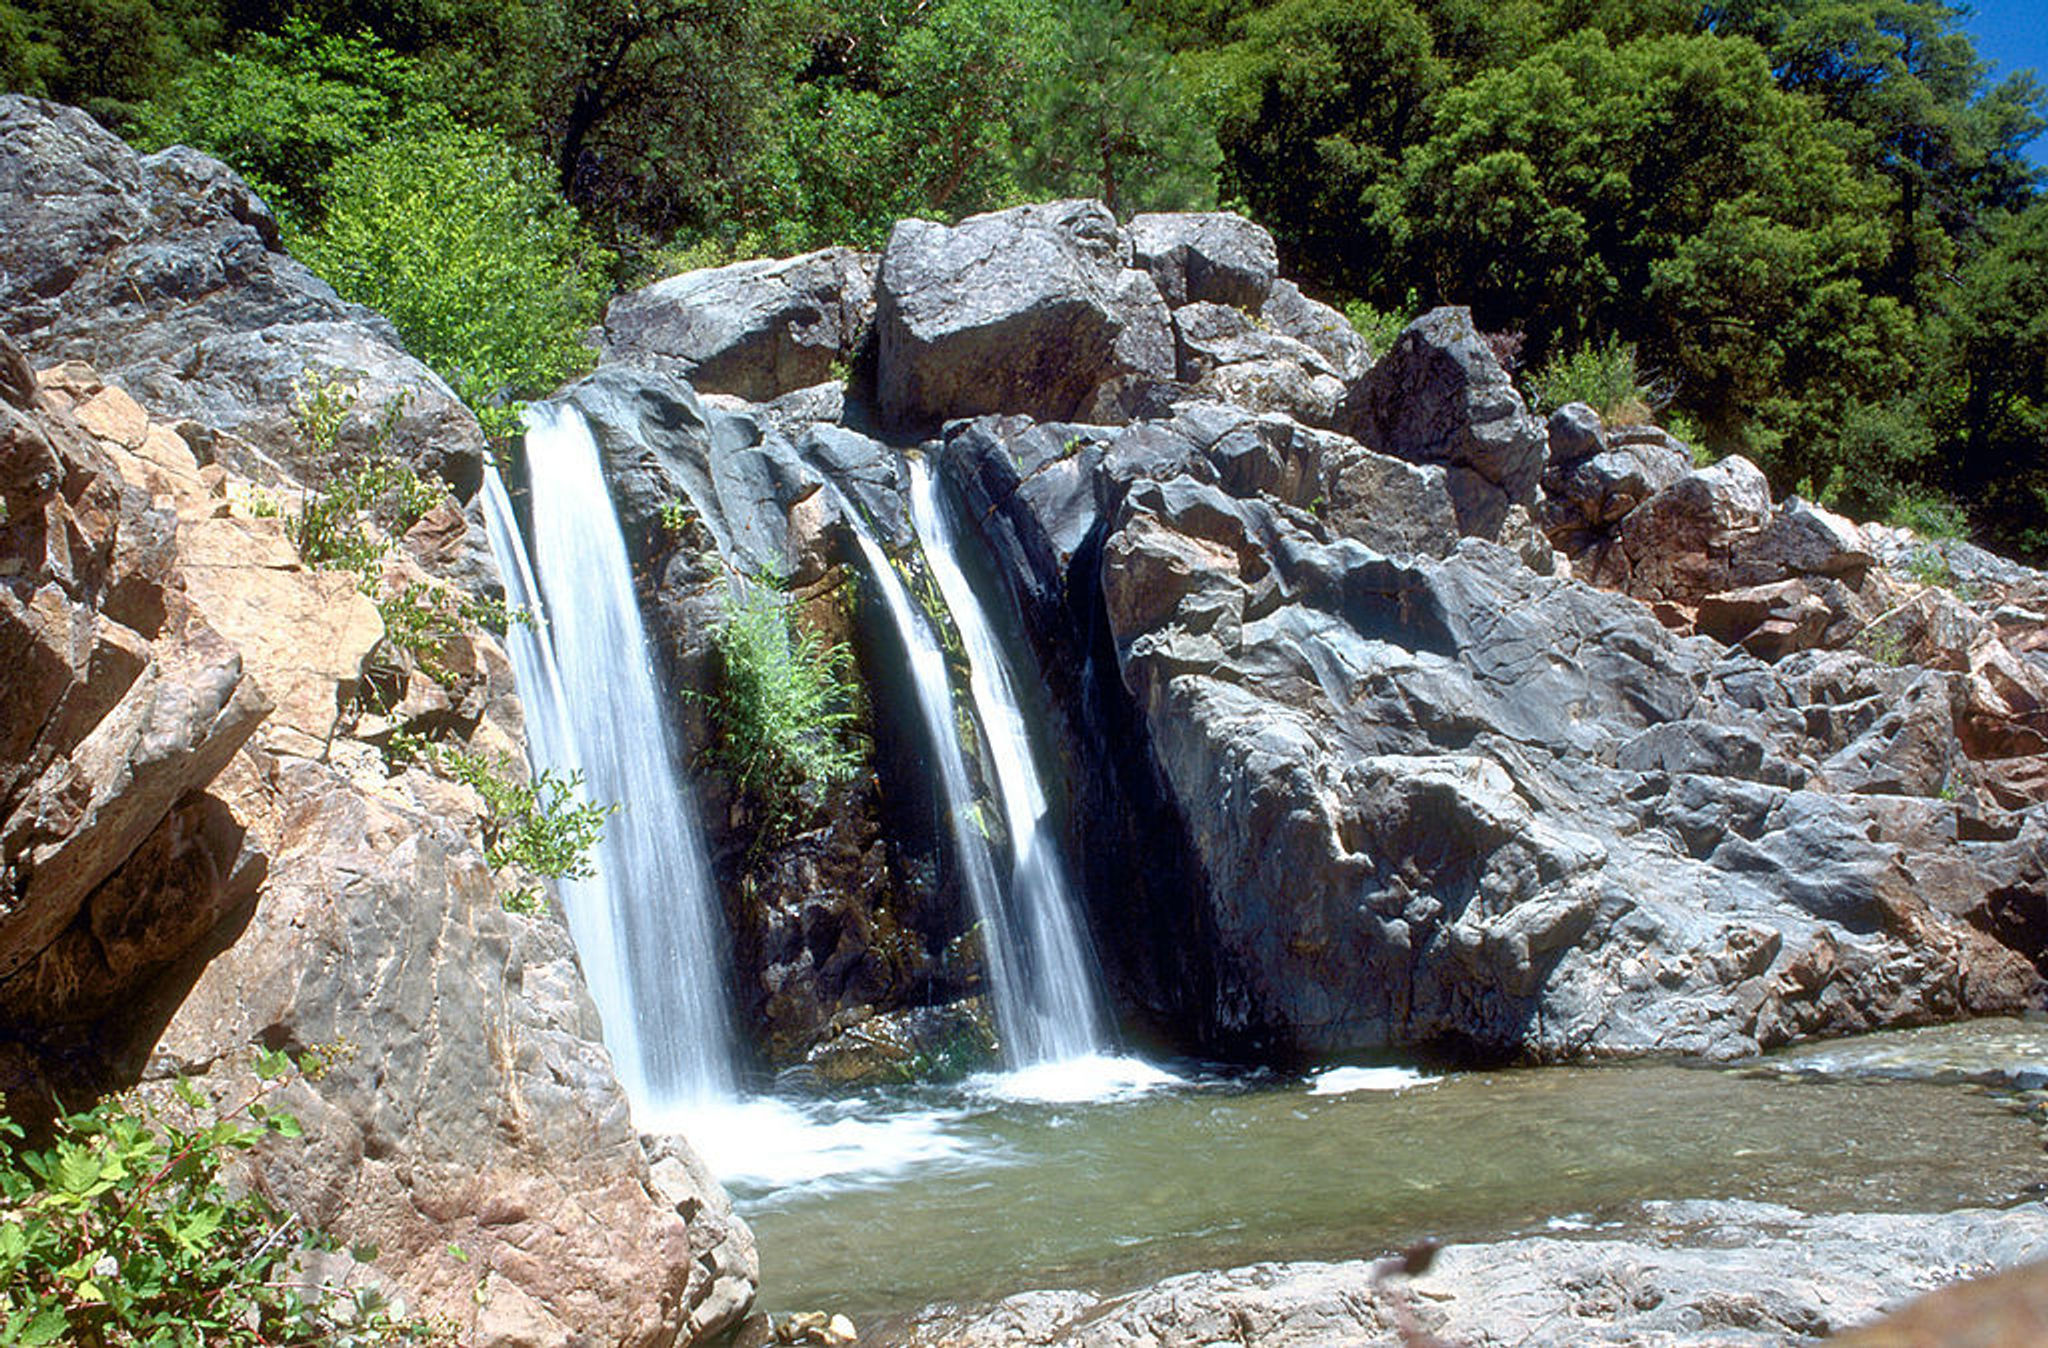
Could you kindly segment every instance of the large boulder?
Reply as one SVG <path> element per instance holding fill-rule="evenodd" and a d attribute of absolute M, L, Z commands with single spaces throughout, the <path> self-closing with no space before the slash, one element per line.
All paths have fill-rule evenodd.
<path fill-rule="evenodd" d="M 1131 485 L 1102 546 L 1101 592 L 1118 659 L 1196 857 L 1212 925 L 1247 1036 L 1312 1052 L 1430 1043 L 1495 1055 L 1553 1057 L 1662 1050 L 1733 1056 L 1792 1037 L 2028 1005 L 2039 987 L 2024 957 L 1932 903 L 1932 890 L 1982 896 L 2000 883 L 1992 846 L 1961 856 L 1891 808 L 1819 788 L 1820 760 L 1794 693 L 1753 662 L 1670 634 L 1633 600 L 1534 575 L 1504 550 L 1471 540 L 1447 557 L 1394 559 L 1345 539 L 1322 542 L 1276 505 L 1183 475 Z"/>
<path fill-rule="evenodd" d="M 952 227 L 916 219 L 898 222 L 883 254 L 878 285 L 878 390 L 881 415 L 892 426 L 930 428 L 949 418 L 1018 412 L 1043 420 L 1070 420 L 1092 407 L 1100 391 L 1114 400 L 1119 383 L 1174 380 L 1175 356 L 1168 311 L 1150 274 L 1133 268 L 1129 244 L 1101 203 L 1065 200 L 972 217 Z"/>
<path fill-rule="evenodd" d="M 394 448 L 468 497 L 481 479 L 483 436 L 475 421 L 443 381 L 403 350 L 388 320 L 347 301 L 282 250 L 276 220 L 245 184 L 221 163 L 179 146 L 145 158 L 76 109 L 11 95 L 0 96 L 0 327 L 39 363 L 80 359 L 164 418 L 187 417 L 250 442 L 274 457 L 318 473 L 333 465 L 310 463 L 291 411 L 293 385 L 308 370 L 353 377 L 358 407 L 342 439 L 344 452 L 372 443 L 386 407 L 403 397 L 393 432 Z"/>
<path fill-rule="evenodd" d="M 1273 290 L 1278 271 L 1277 248 L 1269 231 L 1245 218 L 1228 212 L 1139 214 L 1126 227 L 1136 264 L 1151 274 L 1164 301 L 1172 308 L 1200 302 L 1230 305 L 1257 314 Z"/>
<path fill-rule="evenodd" d="M 1445 466 L 1463 532 L 1496 539 L 1511 507 L 1519 505 L 1534 513 L 1549 446 L 1544 423 L 1529 412 L 1508 374 L 1474 326 L 1468 309 L 1438 308 L 1415 320 L 1351 391 L 1335 425 L 1374 449 L 1414 461 Z"/>
<path fill-rule="evenodd" d="M 843 248 L 832 248 L 792 258 L 749 261 L 673 276 L 613 300 L 605 315 L 603 345 L 606 360 L 648 363 L 688 380 L 701 393 L 725 393 L 761 403 L 827 381 L 851 356 L 872 321 L 875 257 Z"/>

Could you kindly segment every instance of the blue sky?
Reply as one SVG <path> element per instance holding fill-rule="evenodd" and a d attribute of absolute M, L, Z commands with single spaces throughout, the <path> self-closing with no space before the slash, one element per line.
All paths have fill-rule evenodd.
<path fill-rule="evenodd" d="M 2048 84 L 2048 0 L 1974 0 L 1974 13 L 1964 25 L 1974 37 L 1980 57 L 1994 64 L 1993 81 L 2013 71 L 2032 68 L 2044 84 Z M 2028 152 L 2034 162 L 2048 167 L 2048 135 L 2033 141 Z"/>

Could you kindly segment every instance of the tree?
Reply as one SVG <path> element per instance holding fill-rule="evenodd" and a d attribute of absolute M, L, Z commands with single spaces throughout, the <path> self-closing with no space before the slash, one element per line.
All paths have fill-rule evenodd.
<path fill-rule="evenodd" d="M 2023 146 L 2043 128 L 2043 92 L 2030 74 L 2015 75 L 1991 89 L 1962 21 L 1967 11 L 1944 0 L 1737 0 L 1709 7 L 1705 16 L 1715 31 L 1752 37 L 1767 50 L 1780 85 L 1815 99 L 1829 117 L 1863 133 L 1848 143 L 1860 161 L 1890 181 L 1895 194 L 1892 210 L 1893 245 L 1883 279 L 1887 292 L 1917 305 L 1921 286 L 1953 258 L 1948 242 L 1983 210 L 2010 208 L 2030 190 L 2038 174 L 2024 161 Z"/>
<path fill-rule="evenodd" d="M 1434 103 L 1429 133 L 1404 156 L 1399 177 L 1370 195 L 1375 223 L 1393 243 L 1386 262 L 1393 274 L 1426 277 L 1431 297 L 1472 305 L 1482 325 L 1526 331 L 1531 357 L 1597 337 L 1633 341 L 1722 445 L 1776 460 L 1789 485 L 1825 459 L 1827 421 L 1853 399 L 1878 396 L 1909 377 L 1910 315 L 1870 292 L 1862 280 L 1885 256 L 1881 182 L 1856 170 L 1811 102 L 1777 88 L 1761 49 L 1745 40 L 1690 33 L 1613 43 L 1599 30 L 1584 30 L 1445 93 Z"/>
<path fill-rule="evenodd" d="M 911 216 L 950 219 L 1009 203 L 1019 194 L 1012 171 L 1014 123 L 1040 76 L 1053 41 L 1051 15 L 1043 0 L 935 0 L 925 5 L 905 5 L 881 22 L 873 11 L 821 12 L 809 40 L 812 58 L 777 109 L 775 134 L 766 153 L 752 166 L 739 191 L 737 221 L 779 247 L 810 247 L 834 241 L 879 247 L 895 219 Z"/>
<path fill-rule="evenodd" d="M 553 194 L 546 166 L 488 134 L 432 120 L 406 128 L 339 162 L 324 183 L 328 210 L 322 226 L 291 239 L 293 250 L 347 298 L 379 310 L 390 318 L 410 351 L 440 373 L 480 413 L 502 397 L 546 392 L 590 360 L 581 334 L 602 308 L 601 257 L 584 240 L 574 211 Z"/>
<path fill-rule="evenodd" d="M 368 146 L 406 110 L 431 101 L 413 62 L 389 52 L 369 33 L 323 33 L 302 19 L 290 19 L 281 34 L 252 34 L 239 52 L 221 53 L 180 73 L 163 96 L 141 107 L 136 118 L 138 141 L 150 149 L 180 142 L 211 153 L 237 169 L 274 209 L 316 224 L 320 213 L 319 183 L 337 161 Z"/>
<path fill-rule="evenodd" d="M 531 53 L 523 70 L 539 146 L 553 168 L 555 188 L 573 205 L 611 230 L 635 229 L 660 237 L 680 228 L 702 229 L 717 216 L 723 188 L 738 178 L 758 149 L 777 92 L 800 56 L 789 6 L 775 0 L 547 0 L 529 11 L 524 22 Z"/>
<path fill-rule="evenodd" d="M 1355 294 L 1374 293 L 1385 238 L 1359 208 L 1366 193 L 1397 170 L 1402 152 L 1422 132 L 1428 100 L 1449 83 L 1450 73 L 1433 51 L 1431 26 L 1407 0 L 1281 0 L 1242 19 L 1243 38 L 1194 62 L 1194 75 L 1216 90 L 1222 196 L 1240 201 L 1274 232 L 1292 269 L 1319 286 Z"/>
<path fill-rule="evenodd" d="M 1137 211 L 1200 209 L 1213 205 L 1218 147 L 1168 55 L 1141 30 L 1119 0 L 1066 0 L 1056 13 L 1060 34 L 1052 60 L 1031 90 L 1020 135 L 1018 179 L 1028 193 L 1038 196 L 1094 196 L 1123 218 Z"/>

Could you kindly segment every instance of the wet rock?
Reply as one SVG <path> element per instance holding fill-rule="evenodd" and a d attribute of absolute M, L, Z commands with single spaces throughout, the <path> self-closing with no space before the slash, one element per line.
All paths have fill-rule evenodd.
<path fill-rule="evenodd" d="M 834 378 L 833 367 L 848 361 L 873 318 L 876 257 L 840 247 L 791 258 L 749 261 L 673 276 L 615 299 L 606 310 L 603 355 L 609 360 L 650 364 L 689 381 L 698 392 L 728 394 L 763 403 Z"/>
<path fill-rule="evenodd" d="M 0 325 L 38 363 L 80 359 L 163 419 L 192 418 L 319 476 L 335 465 L 309 464 L 291 415 L 291 386 L 308 368 L 357 376 L 358 408 L 344 436 L 343 452 L 357 452 L 372 440 L 385 407 L 403 395 L 393 446 L 418 466 L 441 476 L 466 498 L 480 481 L 484 438 L 474 419 L 442 381 L 404 351 L 387 320 L 337 297 L 332 288 L 282 251 L 275 221 L 254 193 L 225 167 L 182 146 L 142 157 L 80 111 L 8 94 L 0 99 Z"/>
<path fill-rule="evenodd" d="M 972 217 L 951 228 L 918 219 L 898 222 L 883 256 L 878 284 L 878 390 L 881 415 L 892 426 L 931 427 L 948 418 L 1015 411 L 1048 420 L 1072 419 L 1102 386 L 1122 377 L 1171 381 L 1176 364 L 1168 312 L 1150 275 L 1132 268 L 1130 250 L 1109 212 L 1098 203 L 1068 200 Z"/>
<path fill-rule="evenodd" d="M 1334 424 L 1370 447 L 1414 462 L 1444 465 L 1463 533 L 1495 538 L 1510 506 L 1519 504 L 1534 509 L 1548 450 L 1544 425 L 1527 410 L 1508 375 L 1478 333 L 1466 309 L 1441 308 L 1414 320 L 1389 351 L 1352 389 Z"/>

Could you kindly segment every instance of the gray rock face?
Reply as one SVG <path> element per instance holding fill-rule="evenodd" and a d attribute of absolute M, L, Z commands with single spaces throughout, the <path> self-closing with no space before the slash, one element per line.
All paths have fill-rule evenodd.
<path fill-rule="evenodd" d="M 1400 1260 L 1270 1264 L 1174 1277 L 1130 1295 L 1108 1298 L 1085 1292 L 1036 1291 L 1011 1297 L 983 1311 L 934 1310 L 914 1327 L 908 1343 L 959 1348 L 1026 1345 L 1042 1348 L 1184 1348 L 1224 1343 L 1270 1348 L 1458 1343 L 1480 1348 L 1685 1343 L 1764 1348 L 1824 1336 L 1874 1319 L 1919 1291 L 2048 1256 L 2048 1216 L 2037 1203 L 2009 1211 L 1815 1216 L 1763 1203 L 1680 1202 L 1647 1205 L 1627 1235 L 1582 1238 L 1540 1237 L 1443 1248 L 1425 1273 L 1411 1278 L 1399 1273 Z M 1963 1321 L 1922 1319 L 1947 1334 L 1964 1332 Z"/>
<path fill-rule="evenodd" d="M 1537 488 L 1545 467 L 1549 441 L 1543 423 L 1528 411 L 1508 375 L 1477 332 L 1466 309 L 1442 308 L 1421 316 L 1405 330 L 1389 352 L 1354 387 L 1335 425 L 1371 447 L 1416 462 L 1445 465 L 1462 531 L 1482 537 L 1496 538 L 1509 508 L 1519 504 L 1534 512 Z"/>
<path fill-rule="evenodd" d="M 1340 311 L 1305 296 L 1291 280 L 1276 280 L 1260 312 L 1260 319 L 1273 331 L 1301 343 L 1318 352 L 1347 384 L 1358 379 L 1369 369 L 1373 359 L 1365 341 Z"/>
<path fill-rule="evenodd" d="M 358 409 L 344 446 L 367 444 L 380 409 L 402 392 L 406 397 L 394 447 L 468 497 L 480 480 L 483 437 L 474 419 L 439 378 L 403 351 L 387 320 L 340 297 L 280 248 L 275 220 L 244 184 L 220 163 L 180 147 L 144 158 L 77 110 L 7 94 L 0 97 L 0 325 L 35 361 L 84 360 L 163 417 L 187 417 L 238 436 L 316 476 L 333 465 L 306 464 L 290 415 L 291 384 L 307 369 L 358 373 Z"/>
<path fill-rule="evenodd" d="M 1223 406 L 1187 403 L 1173 419 L 1114 430 L 988 418 L 953 430 L 941 461 L 1009 591 L 1056 707 L 1087 891 L 1119 896 L 1095 921 L 1135 1015 L 1195 1030 L 1204 1043 L 1277 1054 L 1427 1043 L 1492 1056 L 1552 1058 L 1665 1049 L 1726 1057 L 1794 1037 L 2023 1005 L 2038 994 L 2039 941 L 1990 911 L 2037 846 L 2010 815 L 1960 847 L 1942 795 L 1970 800 L 1983 768 L 1940 707 L 1987 682 L 1957 671 L 1903 704 L 1887 670 L 1855 655 L 1773 669 L 1712 641 L 1675 636 L 1639 601 L 1537 573 L 1509 550 L 1458 536 L 1444 470 L 1378 455 L 1341 436 Z M 1742 517 L 1754 532 L 1778 518 L 1765 502 Z M 1774 595 L 1756 595 L 1756 628 L 1777 617 Z"/>
<path fill-rule="evenodd" d="M 760 403 L 828 380 L 835 364 L 849 359 L 873 319 L 876 258 L 844 248 L 832 248 L 788 259 L 764 259 L 680 274 L 613 300 L 604 322 L 604 358 L 650 364 L 687 379 L 698 392 L 730 394 Z"/>
<path fill-rule="evenodd" d="M 883 256 L 878 285 L 878 393 L 882 418 L 897 427 L 933 427 L 948 418 L 1015 412 L 1046 420 L 1071 420 L 1106 385 L 1129 379 L 1169 382 L 1175 377 L 1174 349 L 1167 309 L 1150 275 L 1131 266 L 1130 246 L 1100 203 L 1067 200 L 972 217 L 951 228 L 918 219 L 898 222 Z"/>
<path fill-rule="evenodd" d="M 1118 655 L 1199 858 L 1222 949 L 1236 959 L 1248 1020 L 1307 1051 L 1435 1042 L 1537 1058 L 1667 1049 L 1726 1057 L 1797 1036 L 2025 1003 L 2036 981 L 2019 956 L 1933 910 L 1912 877 L 1960 859 L 1907 846 L 1885 810 L 1811 788 L 1820 757 L 1790 696 L 1756 665 L 1670 634 L 1632 601 L 1534 575 L 1502 550 L 1471 541 L 1445 559 L 1391 559 L 1348 540 L 1314 541 L 1265 500 L 1246 500 L 1186 478 L 1133 485 L 1103 548 L 1102 592 Z"/>
<path fill-rule="evenodd" d="M 1256 314 L 1265 303 L 1278 277 L 1277 249 L 1270 234 L 1261 226 L 1231 212 L 1208 213 L 1140 214 L 1131 219 L 1127 231 L 1136 264 L 1150 273 L 1166 303 L 1173 308 L 1200 302 L 1233 306 Z"/>
<path fill-rule="evenodd" d="M 1253 412 L 1278 412 L 1312 425 L 1329 425 L 1346 390 L 1339 372 L 1317 350 L 1283 334 L 1261 328 L 1243 309 L 1209 302 L 1191 302 L 1173 312 L 1180 380 L 1194 386 L 1194 395 L 1237 406 Z"/>
<path fill-rule="evenodd" d="M 1313 537 L 1347 529 L 1391 549 L 1441 555 L 1455 543 L 1456 529 L 1442 471 L 1375 454 L 1342 436 L 1230 407 L 1192 402 L 1171 419 L 1123 428 L 1031 424 L 1021 418 L 989 418 L 953 428 L 940 459 L 943 479 L 957 494 L 1018 614 L 1025 645 L 1049 691 L 1062 774 L 1071 785 L 1073 833 L 1066 853 L 1081 872 L 1080 892 L 1116 898 L 1093 915 L 1097 947 L 1115 967 L 1110 982 L 1124 995 L 1127 1014 L 1181 1041 L 1251 1050 L 1261 1030 L 1246 1019 L 1233 968 L 1219 968 L 1213 910 L 1200 899 L 1210 881 L 1185 846 L 1187 823 L 1161 772 L 1152 726 L 1134 711 L 1120 672 L 1101 577 L 1104 547 L 1121 497 L 1136 481 L 1177 477 L 1276 498 L 1272 514 Z"/>

